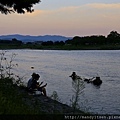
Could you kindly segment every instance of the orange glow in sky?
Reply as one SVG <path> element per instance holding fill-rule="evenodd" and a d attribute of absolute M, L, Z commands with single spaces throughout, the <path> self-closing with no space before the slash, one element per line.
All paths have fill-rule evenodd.
<path fill-rule="evenodd" d="M 50 0 L 44 0 L 39 4 L 35 7 L 35 11 L 31 14 L 32 13 L 27 13 L 23 15 L 19 14 L 12 14 L 8 15 L 0 14 L 0 26 L 1 30 L 0 31 L 0 35 L 11 34 L 35 35 L 47 35 L 45 34 L 54 35 L 59 35 L 68 36 L 72 37 L 77 35 L 81 36 L 92 35 L 108 35 L 110 31 L 114 30 L 120 32 L 119 21 L 120 23 L 120 4 L 119 2 L 111 3 L 103 3 L 95 2 L 89 3 L 89 2 L 82 4 L 78 0 L 76 6 L 74 3 L 72 6 L 72 4 L 64 6 L 50 8 L 50 5 L 46 2 Z M 59 3 L 59 2 L 57 3 L 55 1 L 54 5 L 56 3 L 56 7 Z M 45 4 L 47 5 L 45 7 L 44 3 Z M 73 1 L 75 0 L 71 0 L 69 1 Z M 62 4 L 64 3 L 60 2 Z"/>

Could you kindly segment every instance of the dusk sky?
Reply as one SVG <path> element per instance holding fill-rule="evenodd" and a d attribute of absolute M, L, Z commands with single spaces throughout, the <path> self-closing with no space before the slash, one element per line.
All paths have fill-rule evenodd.
<path fill-rule="evenodd" d="M 120 33 L 120 0 L 41 0 L 41 2 L 40 3 L 35 5 L 34 7 L 35 11 L 33 13 L 19 14 L 15 13 L 7 15 L 1 14 L 0 15 L 0 35 L 14 34 L 31 35 L 35 35 L 33 36 L 40 35 L 60 35 L 69 37 L 73 37 L 77 35 L 79 36 L 100 35 L 107 35 L 111 32 L 110 31 L 114 30 Z"/>

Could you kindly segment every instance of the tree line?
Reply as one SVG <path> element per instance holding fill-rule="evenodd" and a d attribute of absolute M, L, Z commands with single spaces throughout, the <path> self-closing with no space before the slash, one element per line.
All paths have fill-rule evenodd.
<path fill-rule="evenodd" d="M 111 31 L 109 35 L 106 36 L 108 37 L 106 37 L 102 35 L 98 35 L 88 36 L 82 37 L 76 36 L 69 40 L 63 41 L 54 41 L 56 42 L 50 41 L 41 41 L 29 42 L 25 43 L 19 40 L 18 40 L 15 38 L 11 40 L 0 40 L 0 44 L 9 44 L 20 45 L 24 44 L 29 45 L 39 45 L 46 46 L 50 46 L 59 45 L 57 46 L 70 45 L 78 46 L 82 45 L 86 46 L 93 45 L 108 45 L 113 44 L 115 45 L 120 44 L 120 34 L 116 31 Z"/>
<path fill-rule="evenodd" d="M 68 40 L 64 43 L 68 44 L 77 45 L 75 46 L 82 45 L 103 45 L 116 44 L 120 44 L 120 34 L 116 31 L 111 31 L 109 35 L 106 36 L 108 37 L 102 36 L 104 35 L 100 35 L 94 36 L 96 35 L 91 36 L 87 36 L 83 37 L 75 36 L 72 40 Z"/>
<path fill-rule="evenodd" d="M 73 45 L 77 46 L 82 45 L 103 45 L 116 44 L 120 44 L 120 34 L 116 31 L 111 31 L 110 34 L 106 35 L 108 36 L 106 37 L 102 35 L 98 35 L 94 36 L 96 35 L 91 36 L 87 36 L 83 37 L 76 36 L 69 40 L 64 41 L 66 42 L 62 41 L 55 41 L 57 42 L 49 41 L 43 42 L 40 44 L 44 46 L 55 45 Z"/>
<path fill-rule="evenodd" d="M 15 38 L 11 39 L 13 40 L 0 40 L 0 44 L 15 44 L 19 45 L 23 44 L 23 42 L 19 40 L 18 40 Z"/>

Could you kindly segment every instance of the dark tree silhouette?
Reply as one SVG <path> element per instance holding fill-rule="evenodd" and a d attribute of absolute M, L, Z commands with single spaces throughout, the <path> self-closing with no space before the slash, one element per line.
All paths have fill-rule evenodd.
<path fill-rule="evenodd" d="M 113 38 L 111 39 L 120 38 L 120 34 L 116 31 L 111 31 L 109 35 L 108 34 L 107 38 Z"/>
<path fill-rule="evenodd" d="M 26 12 L 30 12 L 30 13 L 34 11 L 34 9 L 32 9 L 33 5 L 42 1 L 38 0 L 0 0 L 0 11 L 2 14 L 15 13 L 13 12 L 22 13 L 24 14 Z"/>
<path fill-rule="evenodd" d="M 107 37 L 107 41 L 110 43 L 120 43 L 120 34 L 116 31 L 111 31 L 109 35 Z"/>
<path fill-rule="evenodd" d="M 53 41 L 46 41 L 41 43 L 43 44 L 41 45 L 46 46 L 53 45 Z"/>

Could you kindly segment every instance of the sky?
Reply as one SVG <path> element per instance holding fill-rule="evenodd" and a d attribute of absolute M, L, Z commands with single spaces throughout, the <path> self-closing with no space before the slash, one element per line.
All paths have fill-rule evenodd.
<path fill-rule="evenodd" d="M 19 14 L 15 13 L 7 15 L 1 14 L 0 15 L 0 35 L 16 34 L 29 35 L 37 36 L 38 35 L 60 35 L 68 37 L 81 36 L 101 35 L 105 35 L 106 37 L 112 30 L 116 31 L 120 34 L 120 0 L 40 0 L 42 1 L 38 4 L 34 5 L 34 11 L 33 13 Z"/>

